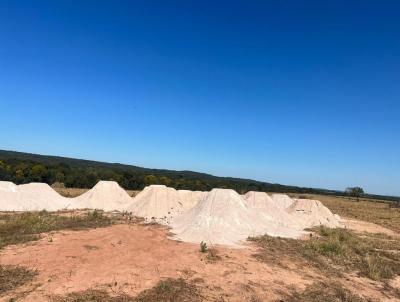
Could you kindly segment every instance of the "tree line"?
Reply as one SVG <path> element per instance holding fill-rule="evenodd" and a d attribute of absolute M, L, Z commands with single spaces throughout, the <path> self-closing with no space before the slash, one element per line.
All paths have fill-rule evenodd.
<path fill-rule="evenodd" d="M 118 182 L 121 187 L 128 190 L 141 190 L 146 186 L 153 184 L 160 184 L 180 189 L 208 191 L 214 188 L 226 188 L 233 189 L 242 194 L 251 191 L 277 192 L 288 193 L 315 194 L 336 195 L 371 198 L 392 201 L 400 201 L 400 197 L 367 194 L 359 187 L 351 187 L 343 191 L 291 186 L 238 178 L 226 177 L 219 177 L 208 174 L 189 171 L 180 171 L 156 169 L 151 169 L 130 165 L 100 162 L 62 157 L 50 156 L 11 151 L 0 150 L 0 181 L 11 181 L 17 184 L 21 184 L 33 182 L 43 182 L 48 184 L 61 183 L 66 187 L 83 188 L 91 188 L 100 180 L 109 180 Z"/>
<path fill-rule="evenodd" d="M 140 190 L 149 185 L 154 184 L 160 184 L 180 189 L 208 191 L 215 187 L 224 188 L 230 188 L 242 193 L 253 190 L 257 191 L 309 193 L 312 189 L 293 187 L 240 179 L 209 176 L 205 174 L 186 171 L 181 172 L 177 171 L 142 169 L 137 170 L 110 165 L 103 166 L 97 165 L 90 166 L 84 165 L 80 166 L 61 162 L 52 164 L 31 160 L 24 160 L 12 158 L 4 159 L 0 159 L 0 180 L 7 181 L 11 181 L 17 184 L 21 184 L 33 182 L 43 182 L 51 185 L 55 183 L 63 183 L 66 187 L 83 188 L 91 188 L 100 180 L 117 181 L 122 188 L 130 190 Z"/>

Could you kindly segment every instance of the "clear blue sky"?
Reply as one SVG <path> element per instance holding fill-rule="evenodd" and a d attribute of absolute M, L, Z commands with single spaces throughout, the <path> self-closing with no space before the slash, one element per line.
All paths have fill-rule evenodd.
<path fill-rule="evenodd" d="M 373 193 L 400 195 L 400 3 L 396 1 L 88 1 L 0 1 L 0 148 L 4 149 L 126 163 L 148 167 L 202 171 L 217 175 L 243 177 L 287 184 L 338 189 L 358 185 Z"/>

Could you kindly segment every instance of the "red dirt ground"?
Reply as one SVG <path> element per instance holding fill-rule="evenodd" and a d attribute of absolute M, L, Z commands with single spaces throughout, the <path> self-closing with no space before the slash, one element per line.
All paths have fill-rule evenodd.
<path fill-rule="evenodd" d="M 256 251 L 256 247 L 251 245 L 242 249 L 232 249 L 224 247 L 216 247 L 222 259 L 212 262 L 207 259 L 207 254 L 200 253 L 198 245 L 168 240 L 168 229 L 155 225 L 115 225 L 110 227 L 81 231 L 65 231 L 45 235 L 41 240 L 27 245 L 9 246 L 0 252 L 0 264 L 19 265 L 38 270 L 39 274 L 32 284 L 19 288 L 16 292 L 0 299 L 0 301 L 8 301 L 10 297 L 19 297 L 18 301 L 48 301 L 52 295 L 61 295 L 90 288 L 103 289 L 117 293 L 124 293 L 134 296 L 143 290 L 154 286 L 160 279 L 181 277 L 193 281 L 198 285 L 208 301 L 258 301 L 278 301 L 291 286 L 301 291 L 309 284 L 319 279 L 318 275 L 311 270 L 297 271 L 294 265 L 287 269 L 258 261 L 252 256 Z M 384 301 L 379 291 L 371 289 L 367 280 L 357 278 L 351 285 L 362 293 L 368 291 L 371 297 Z"/>

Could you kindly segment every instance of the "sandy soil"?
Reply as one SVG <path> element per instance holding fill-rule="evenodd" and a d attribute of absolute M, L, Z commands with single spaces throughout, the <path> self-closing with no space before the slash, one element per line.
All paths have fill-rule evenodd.
<path fill-rule="evenodd" d="M 221 260 L 213 261 L 208 260 L 207 255 L 199 252 L 199 246 L 194 244 L 179 242 L 168 239 L 168 230 L 158 225 L 115 225 L 111 227 L 80 231 L 67 231 L 50 234 L 46 234 L 42 240 L 23 246 L 9 246 L 0 253 L 0 264 L 22 265 L 32 269 L 37 269 L 39 274 L 33 284 L 19 288 L 18 291 L 0 299 L 0 301 L 8 301 L 10 297 L 18 297 L 20 301 L 48 301 L 52 295 L 61 295 L 90 288 L 106 289 L 118 293 L 126 293 L 133 296 L 145 289 L 152 287 L 161 279 L 169 277 L 175 278 L 180 277 L 194 281 L 201 289 L 208 301 L 258 301 L 278 301 L 291 287 L 301 291 L 308 284 L 319 279 L 319 275 L 308 269 L 297 270 L 296 265 L 288 263 L 288 269 L 257 261 L 252 255 L 257 251 L 255 247 L 250 245 L 244 249 L 236 249 L 217 247 Z M 352 277 L 350 286 L 379 300 L 385 301 L 384 297 L 368 280 Z"/>
<path fill-rule="evenodd" d="M 342 216 L 341 223 L 344 227 L 352 230 L 359 233 L 365 232 L 369 233 L 380 234 L 378 233 L 384 234 L 390 236 L 400 236 L 397 233 L 389 229 L 379 225 L 369 222 L 353 219 L 347 218 L 343 218 Z"/>

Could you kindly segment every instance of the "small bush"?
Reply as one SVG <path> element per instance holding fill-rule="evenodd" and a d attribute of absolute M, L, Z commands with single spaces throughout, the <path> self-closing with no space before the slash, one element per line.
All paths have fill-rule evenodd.
<path fill-rule="evenodd" d="M 200 252 L 202 253 L 206 253 L 208 249 L 207 244 L 205 242 L 201 241 L 200 246 Z"/>

